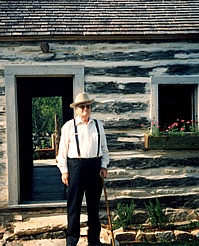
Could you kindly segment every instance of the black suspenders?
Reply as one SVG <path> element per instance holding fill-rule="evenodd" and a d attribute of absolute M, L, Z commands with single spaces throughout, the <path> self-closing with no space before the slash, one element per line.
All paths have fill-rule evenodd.
<path fill-rule="evenodd" d="M 99 157 L 100 145 L 100 133 L 98 123 L 96 119 L 94 119 L 95 124 L 97 129 L 98 137 L 98 146 L 97 155 L 97 159 Z"/>
<path fill-rule="evenodd" d="M 74 122 L 75 136 L 77 148 L 77 152 L 80 159 L 81 159 L 80 149 L 79 146 L 78 135 L 76 123 L 74 118 Z M 97 154 L 97 158 L 99 157 L 100 145 L 100 134 L 99 127 L 98 123 L 96 119 L 94 119 L 94 120 L 96 127 L 98 135 L 98 145 Z"/>
<path fill-rule="evenodd" d="M 77 148 L 77 152 L 80 159 L 81 159 L 81 157 L 79 145 L 78 136 L 76 123 L 74 118 L 74 122 L 75 136 Z"/>

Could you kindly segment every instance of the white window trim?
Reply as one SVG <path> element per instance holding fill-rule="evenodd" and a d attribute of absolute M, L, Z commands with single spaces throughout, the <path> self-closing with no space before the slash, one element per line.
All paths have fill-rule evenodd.
<path fill-rule="evenodd" d="M 19 182 L 20 184 L 19 173 L 19 165 L 18 134 L 18 116 L 17 101 L 16 78 L 19 77 L 27 77 L 42 76 L 49 77 L 60 76 L 73 77 L 73 98 L 75 98 L 79 92 L 84 91 L 84 66 L 80 65 L 72 65 L 74 66 L 55 64 L 57 65 L 6 65 L 4 70 L 5 76 L 5 83 L 6 105 L 6 110 L 7 132 L 7 145 L 8 167 L 8 191 L 9 195 L 8 197 L 9 201 L 9 206 L 15 206 L 19 204 L 20 191 Z"/>
<path fill-rule="evenodd" d="M 155 121 L 159 121 L 159 117 L 158 100 L 158 86 L 161 84 L 175 85 L 179 84 L 190 85 L 197 85 L 197 90 L 196 103 L 195 101 L 196 107 L 196 120 L 198 120 L 199 110 L 199 76 L 171 76 L 153 77 L 153 75 L 150 79 L 151 87 L 151 93 L 150 104 L 151 102 L 150 109 L 150 118 L 151 122 L 153 121 L 153 117 L 155 117 Z M 152 126 L 151 124 L 151 128 L 152 130 Z"/>

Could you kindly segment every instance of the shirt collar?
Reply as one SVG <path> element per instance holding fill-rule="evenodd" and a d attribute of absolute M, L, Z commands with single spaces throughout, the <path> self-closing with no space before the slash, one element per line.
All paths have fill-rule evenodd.
<path fill-rule="evenodd" d="M 76 125 L 81 124 L 79 123 L 83 123 L 83 122 L 78 115 L 76 118 Z M 89 117 L 89 123 L 94 122 L 93 118 Z"/>

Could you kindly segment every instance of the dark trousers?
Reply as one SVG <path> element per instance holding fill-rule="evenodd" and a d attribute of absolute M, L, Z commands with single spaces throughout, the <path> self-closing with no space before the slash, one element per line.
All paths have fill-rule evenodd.
<path fill-rule="evenodd" d="M 81 206 L 84 193 L 85 191 L 86 200 L 87 204 L 88 220 L 88 243 L 93 244 L 98 243 L 100 234 L 101 226 L 99 220 L 99 205 L 102 189 L 102 181 L 99 175 L 100 170 L 101 166 L 101 158 L 79 159 L 68 159 L 69 179 L 69 185 L 67 193 L 67 204 L 68 222 L 68 226 L 66 236 L 67 244 L 76 245 L 79 239 L 80 235 L 80 218 Z"/>

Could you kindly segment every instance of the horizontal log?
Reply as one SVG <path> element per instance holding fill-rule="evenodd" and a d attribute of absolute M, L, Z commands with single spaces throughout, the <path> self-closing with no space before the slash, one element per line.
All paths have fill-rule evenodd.
<path fill-rule="evenodd" d="M 152 67 L 144 68 L 141 66 L 118 66 L 116 67 L 85 67 L 85 75 L 92 75 L 96 76 L 99 75 L 118 76 L 129 76 L 144 77 L 148 77 L 150 76 L 150 72 L 152 72 L 154 68 Z"/>
<path fill-rule="evenodd" d="M 0 90 L 0 95 L 5 95 L 5 87 L 4 86 L 2 87 L 1 85 Z"/>
<path fill-rule="evenodd" d="M 6 144 L 6 139 L 5 135 L 0 135 L 0 145 L 4 144 L 5 142 Z"/>
<path fill-rule="evenodd" d="M 124 150 L 134 150 L 139 149 L 143 150 L 144 148 L 144 140 L 143 136 L 136 136 L 127 134 L 123 132 L 124 133 L 106 133 L 107 144 L 108 146 L 109 151 Z"/>
<path fill-rule="evenodd" d="M 4 76 L 4 69 L 0 69 L 0 76 Z M 2 55 L 1 57 L 3 57 Z"/>
<path fill-rule="evenodd" d="M 197 64 L 176 64 L 174 65 L 169 65 L 167 70 L 166 73 L 170 75 L 192 75 L 199 74 L 199 65 Z"/>
<path fill-rule="evenodd" d="M 85 88 L 87 93 L 94 94 L 135 94 L 137 93 L 142 94 L 146 93 L 146 88 L 145 90 L 146 84 L 147 83 L 133 82 L 125 83 L 107 82 L 109 83 L 104 82 L 100 82 L 94 83 L 90 82 L 85 82 Z"/>
<path fill-rule="evenodd" d="M 55 61 L 56 60 L 55 57 L 56 59 L 56 54 L 54 53 L 55 54 L 51 53 L 50 54 L 49 53 L 45 54 L 42 54 L 40 57 L 39 55 L 34 57 L 31 59 L 29 59 L 37 62 L 46 62 Z"/>
<path fill-rule="evenodd" d="M 5 164 L 2 160 L 0 163 L 0 176 L 1 176 L 5 175 L 7 171 L 6 166 L 6 161 Z"/>
<path fill-rule="evenodd" d="M 130 61 L 143 61 L 164 60 L 168 59 L 170 60 L 176 58 L 176 56 L 176 55 L 181 54 L 198 53 L 199 53 L 198 49 L 193 49 L 187 50 L 182 53 L 182 50 L 160 50 L 148 51 L 146 50 L 134 52 L 122 52 L 118 51 L 114 52 L 105 52 L 97 51 L 90 53 L 86 53 L 86 51 L 82 54 L 76 51 L 78 49 L 75 47 L 66 47 L 67 53 L 65 52 L 59 52 L 62 56 L 62 60 L 69 61 L 101 61 L 105 62 L 110 60 L 115 62 Z M 48 54 L 40 57 L 33 57 L 32 60 L 37 61 L 45 59 L 51 57 L 51 59 L 58 60 L 61 58 L 57 57 L 57 53 L 51 53 L 50 57 Z M 12 59 L 12 57 L 9 58 Z"/>
<path fill-rule="evenodd" d="M 102 103 L 94 102 L 92 105 L 92 110 L 93 112 L 108 113 L 120 114 L 130 112 L 136 112 L 143 111 L 145 112 L 149 110 L 149 106 L 147 103 L 141 102 L 131 102 L 131 103 L 115 101 L 111 101 Z"/>
<path fill-rule="evenodd" d="M 123 118 L 115 119 L 105 119 L 103 123 L 105 129 L 126 129 L 124 130 L 131 129 L 136 129 L 134 128 L 140 129 L 142 128 L 141 125 L 142 124 L 149 127 L 150 126 L 150 122 L 149 122 L 148 118 L 144 117 L 141 117 L 137 119 L 127 119 Z"/>
<path fill-rule="evenodd" d="M 153 51 L 153 52 L 144 50 L 143 51 L 131 52 L 98 52 L 97 54 L 97 52 L 89 54 L 80 54 L 79 57 L 82 60 L 87 61 L 85 60 L 94 61 L 120 61 L 141 61 L 145 60 L 145 61 L 169 59 L 174 59 L 176 54 L 181 53 L 182 53 L 182 51 L 170 50 L 161 51 L 161 50 L 157 51 Z M 199 51 L 198 50 L 194 50 L 191 52 L 199 53 Z M 76 54 L 76 58 L 78 58 L 77 56 Z"/>
<path fill-rule="evenodd" d="M 3 157 L 5 153 L 6 152 L 2 150 L 1 152 L 0 150 L 0 158 L 4 158 Z"/>

